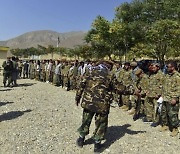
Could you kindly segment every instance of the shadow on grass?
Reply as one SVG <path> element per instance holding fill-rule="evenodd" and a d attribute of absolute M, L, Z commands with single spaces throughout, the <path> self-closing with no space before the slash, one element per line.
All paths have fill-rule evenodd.
<path fill-rule="evenodd" d="M 134 135 L 141 133 L 145 133 L 147 131 L 134 131 L 128 128 L 128 127 L 132 126 L 130 124 L 126 124 L 122 126 L 111 126 L 107 129 L 107 133 L 105 137 L 106 141 L 103 143 L 103 147 L 101 148 L 100 153 L 107 149 L 115 142 L 124 136 L 125 134 Z M 89 138 L 89 139 L 85 141 L 85 145 L 89 144 L 93 144 L 94 142 L 92 138 Z"/>
<path fill-rule="evenodd" d="M 17 87 L 28 87 L 33 85 L 37 83 L 25 83 L 23 84 L 18 84 Z"/>
<path fill-rule="evenodd" d="M 33 111 L 29 109 L 28 110 L 22 111 L 13 111 L 6 113 L 5 113 L 1 115 L 0 116 L 0 122 L 8 120 L 11 120 L 19 117 L 23 115 L 25 114 L 23 113 L 27 113 Z"/>
<path fill-rule="evenodd" d="M 15 103 L 13 102 L 0 102 L 0 106 L 4 106 L 5 105 Z"/>

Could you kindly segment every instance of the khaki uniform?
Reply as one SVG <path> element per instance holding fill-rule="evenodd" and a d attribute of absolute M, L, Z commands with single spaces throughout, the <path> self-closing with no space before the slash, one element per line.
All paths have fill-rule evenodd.
<path fill-rule="evenodd" d="M 162 94 L 163 77 L 163 73 L 160 71 L 156 72 L 158 73 L 152 74 L 147 76 L 147 83 L 146 92 L 145 105 L 145 109 L 146 117 L 148 121 L 159 122 L 159 116 L 157 114 L 157 109 L 158 105 L 157 101 L 158 99 Z"/>
<path fill-rule="evenodd" d="M 176 72 L 172 74 L 166 74 L 164 78 L 163 87 L 163 97 L 164 101 L 162 107 L 161 115 L 162 119 L 162 125 L 164 125 L 169 126 L 173 128 L 177 128 L 179 123 L 178 115 L 179 111 L 179 107 L 180 91 L 180 73 Z M 173 98 L 176 99 L 176 104 L 172 105 L 171 102 L 171 101 Z"/>
<path fill-rule="evenodd" d="M 108 70 L 105 66 L 101 67 L 98 66 L 95 68 L 90 72 L 85 75 L 83 79 L 80 83 L 80 86 L 77 91 L 76 96 L 76 101 L 79 101 L 82 96 L 82 101 L 81 105 L 84 109 L 83 113 L 83 117 L 82 124 L 78 130 L 79 133 L 81 137 L 85 137 L 89 132 L 89 128 L 93 117 L 95 114 L 95 122 L 96 128 L 94 132 L 94 138 L 96 142 L 100 142 L 103 139 L 107 129 L 108 123 L 108 116 L 110 108 L 110 104 L 112 101 L 112 94 L 113 86 L 112 84 L 110 72 Z"/>

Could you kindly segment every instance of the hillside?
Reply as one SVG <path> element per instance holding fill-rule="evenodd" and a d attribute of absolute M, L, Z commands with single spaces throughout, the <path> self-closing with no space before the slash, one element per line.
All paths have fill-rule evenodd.
<path fill-rule="evenodd" d="M 84 37 L 86 34 L 86 32 L 78 31 L 76 32 L 60 33 L 53 31 L 46 30 L 42 30 L 40 31 L 35 31 L 29 32 L 14 38 L 10 39 L 6 41 L 0 41 L 0 46 L 7 46 L 11 48 L 24 48 L 33 47 L 37 47 L 38 44 L 43 46 L 54 45 L 52 46 L 57 46 L 57 42 L 58 36 L 60 39 L 60 45 L 58 46 L 71 48 L 77 45 L 80 45 L 84 43 Z"/>

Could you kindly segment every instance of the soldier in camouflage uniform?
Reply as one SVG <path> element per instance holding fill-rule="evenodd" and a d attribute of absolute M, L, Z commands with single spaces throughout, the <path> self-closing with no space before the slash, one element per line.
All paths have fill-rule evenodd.
<path fill-rule="evenodd" d="M 29 75 L 30 79 L 34 79 L 35 77 L 35 68 L 34 61 L 32 60 L 30 60 L 29 69 Z"/>
<path fill-rule="evenodd" d="M 176 64 L 173 62 L 169 62 L 167 66 L 167 68 L 168 74 L 165 75 L 163 85 L 163 102 L 161 114 L 162 120 L 162 126 L 160 130 L 163 131 L 167 130 L 168 128 L 169 127 L 171 131 L 172 131 L 171 136 L 176 136 L 178 133 L 178 127 L 179 121 L 178 117 L 179 109 L 180 88 L 180 75 L 176 70 Z"/>
<path fill-rule="evenodd" d="M 9 88 L 12 78 L 12 72 L 13 66 L 12 62 L 8 56 L 7 59 L 7 60 L 3 62 L 2 66 L 3 68 L 3 81 L 4 87 L 8 86 Z M 8 80 L 8 84 L 6 85 L 7 80 Z"/>
<path fill-rule="evenodd" d="M 143 71 L 142 69 L 137 69 L 135 73 L 136 77 L 137 75 L 137 80 L 136 82 L 134 95 L 136 98 L 136 104 L 135 113 L 133 117 L 133 120 L 137 120 L 140 116 L 144 116 L 144 99 L 146 94 L 148 79 L 147 81 L 147 76 Z"/>
<path fill-rule="evenodd" d="M 75 61 L 75 63 L 72 63 L 72 66 L 69 70 L 69 74 L 68 72 L 69 76 L 70 84 L 70 88 L 71 90 L 76 89 L 77 89 L 77 85 L 78 75 L 78 61 Z"/>
<path fill-rule="evenodd" d="M 68 91 L 69 89 L 68 90 L 69 87 L 69 80 L 68 75 L 70 67 L 69 63 L 68 62 L 67 60 L 62 67 L 61 73 L 62 81 L 62 87 L 66 87 L 67 89 Z"/>
<path fill-rule="evenodd" d="M 163 73 L 158 69 L 160 68 L 158 63 L 151 63 L 149 67 L 149 73 L 147 79 L 147 85 L 145 103 L 145 107 L 146 119 L 145 117 L 144 122 L 154 122 L 150 125 L 156 127 L 159 123 L 159 115 L 157 113 L 157 101 L 162 94 L 163 77 Z"/>
<path fill-rule="evenodd" d="M 137 85 L 138 79 L 138 78 L 135 73 L 138 68 L 137 66 L 137 62 L 133 61 L 133 63 L 132 61 L 130 65 L 131 67 L 131 76 L 133 89 L 135 89 Z M 131 94 L 130 97 L 130 104 L 131 102 L 130 106 L 131 108 L 128 112 L 129 115 L 131 115 L 135 114 L 136 104 L 138 100 L 138 96 L 137 98 L 134 94 Z"/>
<path fill-rule="evenodd" d="M 46 60 L 42 60 L 44 61 L 41 61 L 41 68 L 40 75 L 40 79 L 42 82 L 46 82 Z"/>
<path fill-rule="evenodd" d="M 78 130 L 80 136 L 77 140 L 77 145 L 81 147 L 83 147 L 85 137 L 89 132 L 89 128 L 93 117 L 95 114 L 95 122 L 96 128 L 94 132 L 94 136 L 93 137 L 95 141 L 94 151 L 97 152 L 101 149 L 101 140 L 104 139 L 104 136 L 106 132 L 108 124 L 108 116 L 110 108 L 110 102 L 111 104 L 113 86 L 111 80 L 111 76 L 109 70 L 110 65 L 106 63 L 97 66 L 92 69 L 92 71 L 86 74 L 80 84 L 80 86 L 77 91 L 75 100 L 77 105 L 79 104 L 81 98 L 82 96 L 82 101 L 81 106 L 84 108 L 83 113 L 82 124 Z"/>
<path fill-rule="evenodd" d="M 118 62 L 116 62 L 113 66 L 113 68 L 111 72 L 112 72 L 112 79 L 114 83 L 116 82 L 118 81 L 116 81 L 119 75 L 120 71 L 122 71 L 122 64 Z M 114 103 L 112 104 L 116 105 L 117 104 L 120 108 L 123 104 L 122 103 L 122 99 L 121 95 L 118 94 L 118 91 L 114 91 L 113 94 Z"/>
<path fill-rule="evenodd" d="M 129 90 L 129 91 L 127 90 L 127 91 L 123 93 L 122 97 L 122 101 L 123 105 L 121 108 L 121 109 L 125 109 L 123 110 L 128 111 L 130 108 L 130 94 L 134 93 L 133 92 L 132 88 L 133 88 L 132 84 L 133 84 L 131 76 L 130 65 L 129 61 L 128 63 L 127 61 L 124 65 L 123 69 L 119 74 L 117 79 L 118 81 L 119 82 L 126 86 L 126 89 L 130 89 Z"/>

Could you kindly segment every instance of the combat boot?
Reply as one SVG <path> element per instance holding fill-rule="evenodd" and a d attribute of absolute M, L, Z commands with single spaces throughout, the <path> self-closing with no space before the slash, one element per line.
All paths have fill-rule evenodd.
<path fill-rule="evenodd" d="M 127 112 L 129 113 L 127 114 L 131 115 L 135 114 L 135 109 L 133 108 Z"/>
<path fill-rule="evenodd" d="M 125 111 L 128 111 L 129 109 L 129 107 L 127 105 L 126 107 L 122 109 Z"/>
<path fill-rule="evenodd" d="M 165 125 L 163 126 L 159 129 L 160 132 L 164 132 L 164 131 L 168 130 L 168 126 Z"/>
<path fill-rule="evenodd" d="M 178 128 L 173 128 L 172 132 L 171 132 L 170 136 L 174 137 L 178 135 L 179 131 L 178 132 Z"/>
<path fill-rule="evenodd" d="M 85 137 L 79 137 L 76 142 L 76 145 L 81 148 L 83 147 L 84 143 Z"/>
<path fill-rule="evenodd" d="M 119 108 L 122 109 L 126 108 L 126 105 L 124 105 Z"/>

